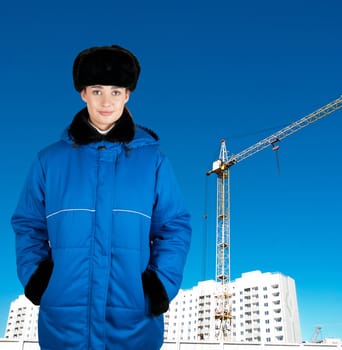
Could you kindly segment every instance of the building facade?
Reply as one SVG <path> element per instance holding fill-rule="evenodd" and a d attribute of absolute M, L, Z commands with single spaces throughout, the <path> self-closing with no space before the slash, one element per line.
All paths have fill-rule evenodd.
<path fill-rule="evenodd" d="M 220 283 L 213 281 L 204 281 L 189 290 L 181 290 L 177 296 L 171 303 L 169 311 L 165 314 L 165 324 L 164 339 L 171 341 L 199 341 L 203 340 L 210 341 L 216 341 L 222 339 L 226 341 L 256 343 L 301 343 L 300 323 L 294 279 L 279 273 L 262 273 L 258 270 L 253 272 L 243 273 L 242 276 L 229 284 L 229 291 L 231 319 L 222 326 L 222 321 L 217 319 L 216 314 L 220 296 Z"/>
<path fill-rule="evenodd" d="M 32 340 L 38 340 L 38 332 L 37 328 L 39 307 L 32 304 L 24 295 L 20 295 L 18 298 L 11 303 L 8 318 L 5 334 L 5 339 Z"/>

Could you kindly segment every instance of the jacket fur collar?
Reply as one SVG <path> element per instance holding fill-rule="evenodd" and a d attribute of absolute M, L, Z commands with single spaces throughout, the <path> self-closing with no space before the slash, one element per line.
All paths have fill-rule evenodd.
<path fill-rule="evenodd" d="M 94 142 L 98 142 L 103 141 L 127 143 L 133 140 L 135 133 L 135 125 L 131 115 L 125 106 L 123 113 L 115 125 L 107 134 L 103 135 L 99 133 L 96 129 L 89 124 L 89 116 L 87 108 L 85 108 L 78 112 L 74 118 L 68 130 L 68 134 L 73 140 L 75 144 L 82 145 L 88 144 Z"/>

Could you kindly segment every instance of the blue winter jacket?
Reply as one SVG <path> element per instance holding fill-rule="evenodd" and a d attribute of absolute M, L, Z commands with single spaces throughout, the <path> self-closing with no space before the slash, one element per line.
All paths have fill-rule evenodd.
<path fill-rule="evenodd" d="M 161 152 L 157 138 L 145 129 L 131 123 L 134 129 L 128 143 L 96 137 L 87 143 L 79 144 L 66 131 L 61 140 L 40 151 L 30 170 L 16 210 L 12 218 L 12 224 L 16 235 L 17 265 L 19 278 L 24 287 L 33 289 L 40 303 L 39 322 L 39 342 L 42 350 L 84 350 L 89 349 L 138 350 L 159 349 L 163 341 L 163 316 L 151 312 L 151 304 L 163 299 L 164 292 L 168 303 L 178 292 L 189 247 L 191 231 L 188 213 L 184 207 L 177 182 L 169 162 Z M 152 271 L 155 277 L 150 284 L 147 277 L 146 287 L 142 281 L 142 275 L 147 271 Z"/>

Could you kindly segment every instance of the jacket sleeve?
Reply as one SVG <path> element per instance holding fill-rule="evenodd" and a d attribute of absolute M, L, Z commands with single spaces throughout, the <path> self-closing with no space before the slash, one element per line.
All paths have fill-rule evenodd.
<path fill-rule="evenodd" d="M 25 289 L 25 294 L 35 305 L 39 304 L 42 295 L 46 288 L 51 275 L 53 266 L 48 238 L 45 211 L 45 187 L 44 174 L 38 156 L 32 165 L 27 177 L 16 208 L 11 221 L 12 226 L 15 233 L 17 270 L 18 276 Z"/>
<path fill-rule="evenodd" d="M 167 158 L 163 158 L 158 169 L 156 176 L 155 204 L 152 216 L 151 235 L 151 255 L 148 270 L 155 271 L 156 275 L 165 289 L 169 302 L 175 297 L 179 290 L 182 281 L 184 268 L 188 252 L 190 247 L 191 233 L 190 216 L 188 212 L 185 208 L 178 184 L 172 168 Z M 162 291 L 162 287 L 157 289 Z M 158 287 L 158 283 L 154 284 Z"/>

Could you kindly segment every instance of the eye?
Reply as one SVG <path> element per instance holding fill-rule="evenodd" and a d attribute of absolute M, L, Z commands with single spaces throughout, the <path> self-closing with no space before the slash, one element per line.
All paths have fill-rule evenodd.
<path fill-rule="evenodd" d="M 92 94 L 96 96 L 99 95 L 100 95 L 103 93 L 99 90 L 92 90 Z"/>
<path fill-rule="evenodd" d="M 112 93 L 113 96 L 119 96 L 121 93 L 121 91 L 119 90 L 113 90 Z"/>

